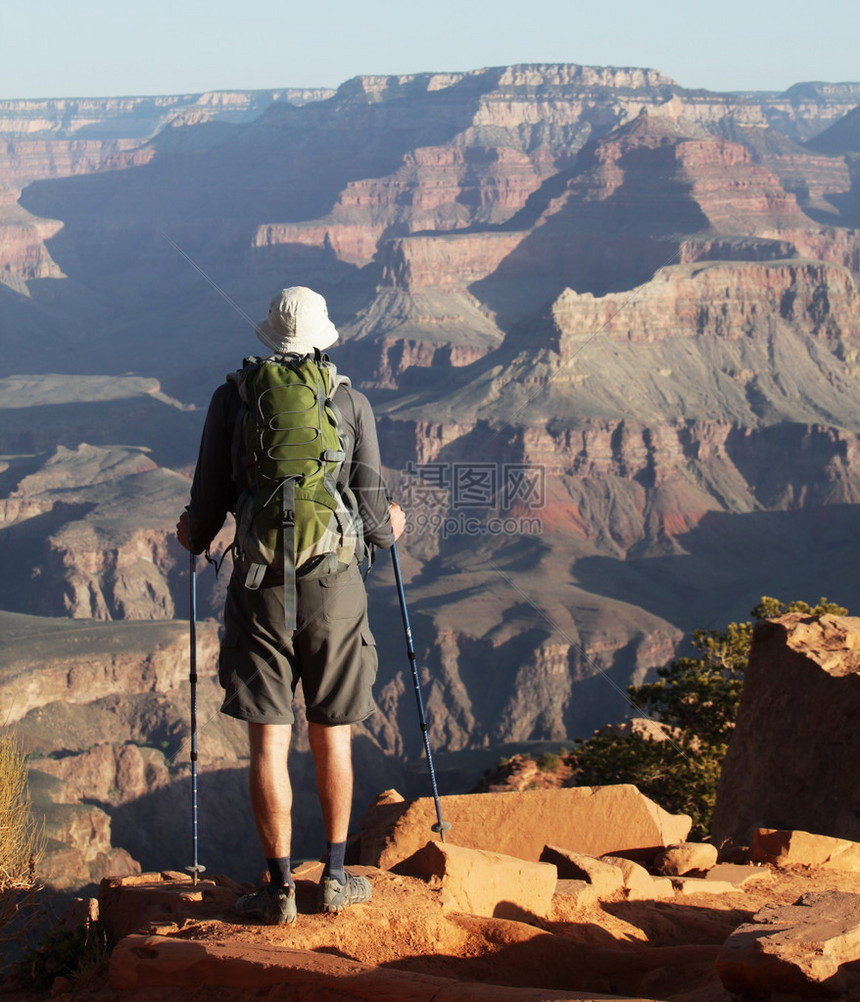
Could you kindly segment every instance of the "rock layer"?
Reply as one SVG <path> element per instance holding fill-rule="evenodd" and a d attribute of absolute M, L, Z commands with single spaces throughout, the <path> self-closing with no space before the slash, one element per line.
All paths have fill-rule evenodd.
<path fill-rule="evenodd" d="M 39 404 L 18 405 L 27 383 L 5 386 L 2 557 L 10 571 L 0 589 L 0 605 L 23 613 L 141 620 L 182 614 L 187 586 L 184 555 L 170 540 L 197 450 L 202 413 L 214 385 L 254 347 L 253 320 L 284 276 L 324 290 L 342 337 L 337 362 L 374 396 L 384 453 L 412 523 L 403 548 L 433 746 L 485 756 L 502 741 L 563 741 L 628 713 L 625 688 L 674 656 L 683 633 L 722 616 L 739 619 L 778 581 L 786 599 L 817 586 L 849 606 L 860 597 L 849 546 L 860 489 L 858 466 L 856 173 L 850 157 L 811 152 L 771 127 L 803 139 L 853 108 L 857 89 L 814 85 L 783 95 L 737 97 L 689 91 L 654 70 L 538 65 L 459 73 L 357 78 L 330 95 L 208 96 L 3 108 L 19 122 L 7 152 L 8 265 L 0 292 L 7 371 L 51 364 Z M 359 730 L 365 762 L 395 783 L 420 753 L 393 589 L 383 565 L 371 577 L 380 663 L 379 713 Z M 173 688 L 128 700 L 172 750 L 185 709 Z M 32 707 L 21 724 L 78 728 L 83 703 L 62 700 L 62 686 L 47 707 Z M 105 694 L 89 707 L 114 744 L 127 713 Z M 219 733 L 217 749 L 230 799 L 242 784 L 237 750 Z M 81 375 L 138 372 L 140 382 L 108 398 Z M 171 789 L 158 787 L 137 808 L 164 819 L 176 808 Z M 122 682 L 111 656 L 97 651 L 96 690 Z M 201 615 L 218 615 L 223 586 L 206 578 Z M 68 742 L 103 794 L 108 773 Z M 132 806 L 112 805 L 117 830 L 134 835 Z M 60 685 L 66 652 L 44 672 Z M 532 475 L 533 495 L 511 490 Z"/>

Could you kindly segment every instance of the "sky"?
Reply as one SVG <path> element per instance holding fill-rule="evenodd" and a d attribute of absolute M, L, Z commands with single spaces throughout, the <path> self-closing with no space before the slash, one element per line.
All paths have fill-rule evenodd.
<path fill-rule="evenodd" d="M 136 96 L 293 87 L 334 87 L 356 75 L 457 71 L 519 63 L 562 63 L 648 67 L 661 70 L 685 87 L 720 91 L 781 90 L 802 81 L 860 81 L 860 3 L 856 0 L 720 0 L 710 4 L 661 0 L 435 0 L 431 3 L 401 0 L 242 0 L 0 0 L 0 100 L 22 98 Z"/>

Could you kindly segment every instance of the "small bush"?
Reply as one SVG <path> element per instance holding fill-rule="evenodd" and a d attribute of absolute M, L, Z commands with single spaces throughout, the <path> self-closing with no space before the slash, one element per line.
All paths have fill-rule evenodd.
<path fill-rule="evenodd" d="M 25 759 L 13 737 L 5 736 L 0 739 L 0 940 L 18 939 L 22 933 L 20 917 L 22 907 L 37 889 L 36 866 L 44 850 L 44 834 L 32 816 L 27 786 L 27 769 Z"/>
<path fill-rule="evenodd" d="M 18 972 L 20 982 L 41 990 L 50 989 L 57 977 L 66 977 L 82 984 L 95 977 L 106 969 L 111 947 L 105 927 L 101 922 L 93 922 L 73 928 L 57 927 L 47 933 L 37 948 L 27 951 L 20 962 Z"/>

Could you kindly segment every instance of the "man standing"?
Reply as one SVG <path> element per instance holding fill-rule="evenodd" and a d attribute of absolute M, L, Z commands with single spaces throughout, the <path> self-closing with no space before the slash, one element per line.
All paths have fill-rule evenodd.
<path fill-rule="evenodd" d="M 296 919 L 295 891 L 290 869 L 292 795 L 287 764 L 293 717 L 292 695 L 301 680 L 327 844 L 325 866 L 318 893 L 318 909 L 335 913 L 372 897 L 370 881 L 343 869 L 352 797 L 351 725 L 369 716 L 375 708 L 371 690 L 377 667 L 375 644 L 368 626 L 366 594 L 357 559 L 325 576 L 295 574 L 295 630 L 286 626 L 284 572 L 276 565 L 268 566 L 261 581 L 248 588 L 245 571 L 235 561 L 225 604 L 218 677 L 225 692 L 221 712 L 247 722 L 250 752 L 249 784 L 251 805 L 270 879 L 256 892 L 239 897 L 236 907 L 241 914 L 272 924 L 288 924 Z M 236 480 L 233 433 L 243 407 L 236 381 L 227 381 L 214 392 L 207 415 L 189 505 L 176 526 L 179 542 L 194 553 L 204 552 L 222 526 L 228 512 L 235 513 L 243 485 Z M 389 504 L 383 481 L 373 413 L 366 397 L 350 387 L 347 379 L 338 386 L 331 399 L 338 411 L 344 458 L 337 485 L 355 493 L 367 543 L 389 548 L 403 531 L 406 517 L 397 504 Z M 270 304 L 268 316 L 256 329 L 257 337 L 277 356 L 293 353 L 300 357 L 334 345 L 339 334 L 328 317 L 324 298 L 306 287 L 282 289 Z"/>

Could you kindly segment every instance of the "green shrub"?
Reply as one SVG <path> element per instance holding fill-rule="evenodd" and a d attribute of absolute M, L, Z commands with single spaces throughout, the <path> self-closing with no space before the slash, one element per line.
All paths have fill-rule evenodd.
<path fill-rule="evenodd" d="M 58 926 L 47 933 L 37 948 L 26 951 L 19 964 L 18 973 L 21 982 L 40 990 L 50 989 L 57 977 L 67 977 L 81 984 L 91 979 L 106 969 L 111 947 L 105 927 L 101 922 L 93 922 L 73 928 Z"/>
<path fill-rule="evenodd" d="M 558 753 L 546 752 L 537 760 L 537 765 L 540 772 L 556 772 L 560 763 L 560 757 Z"/>
<path fill-rule="evenodd" d="M 665 726 L 665 741 L 635 733 L 619 735 L 597 734 L 587 739 L 579 739 L 566 761 L 573 767 L 577 785 L 633 784 L 669 812 L 688 814 L 694 820 L 690 837 L 700 839 L 708 836 L 720 773 L 739 707 L 754 623 L 730 623 L 723 631 L 695 631 L 692 643 L 699 656 L 679 658 L 657 671 L 657 681 L 628 688 L 635 716 L 647 716 Z M 845 615 L 846 610 L 823 597 L 815 607 L 801 601 L 786 603 L 764 596 L 751 614 L 755 620 L 773 618 L 790 612 Z"/>

